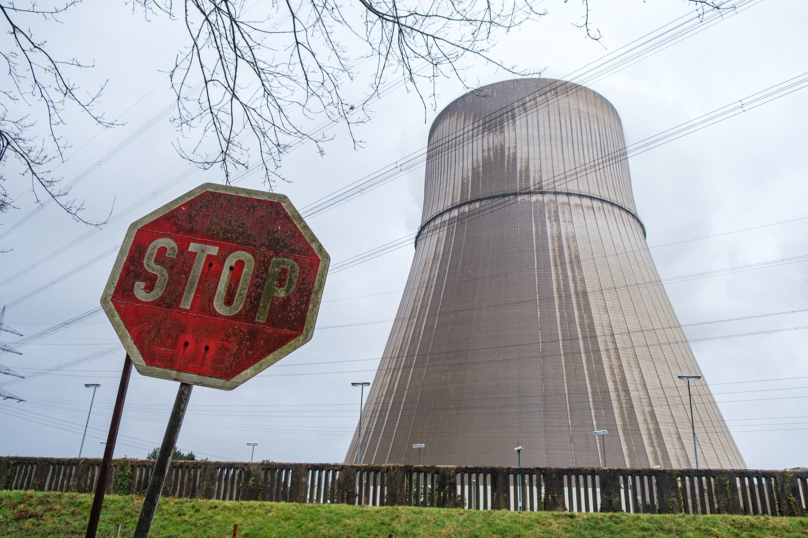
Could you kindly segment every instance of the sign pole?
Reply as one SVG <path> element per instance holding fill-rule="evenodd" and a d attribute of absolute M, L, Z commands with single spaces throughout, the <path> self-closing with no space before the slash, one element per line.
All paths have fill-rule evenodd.
<path fill-rule="evenodd" d="M 207 183 L 199 186 L 131 224 L 123 241 L 100 302 L 134 366 L 141 375 L 181 382 L 152 473 L 134 534 L 135 538 L 147 538 L 169 469 L 193 385 L 231 391 L 311 340 L 330 264 L 329 255 L 288 198 L 283 195 Z M 94 536 L 101 504 L 96 505 L 87 537 Z M 106 469 L 108 474 L 114 441 L 106 444 Z M 105 474 L 100 487 L 107 485 Z M 236 287 L 235 298 L 229 291 Z"/>
<path fill-rule="evenodd" d="M 104 455 L 96 487 L 93 503 L 86 533 L 86 538 L 95 538 L 107 485 L 114 450 L 131 373 L 132 365 L 131 359 L 127 353 L 124 363 L 116 401 L 105 448 Z"/>
<path fill-rule="evenodd" d="M 425 447 L 425 444 L 421 443 L 416 443 L 418 444 L 413 444 L 412 447 L 414 449 L 418 449 L 418 456 L 419 454 L 418 463 L 419 467 L 421 464 L 421 449 Z"/>
<path fill-rule="evenodd" d="M 154 515 L 159 502 L 159 498 L 162 490 L 187 407 L 193 385 L 181 382 L 175 401 L 160 450 L 152 472 L 149 484 L 133 538 L 148 538 Z"/>

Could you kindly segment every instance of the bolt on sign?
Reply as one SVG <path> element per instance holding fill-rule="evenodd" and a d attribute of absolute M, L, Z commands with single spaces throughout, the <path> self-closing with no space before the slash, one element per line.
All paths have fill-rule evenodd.
<path fill-rule="evenodd" d="M 202 185 L 130 225 L 102 297 L 101 303 L 139 374 L 230 391 L 311 340 L 329 265 L 330 257 L 289 200 L 282 195 L 213 184 Z"/>

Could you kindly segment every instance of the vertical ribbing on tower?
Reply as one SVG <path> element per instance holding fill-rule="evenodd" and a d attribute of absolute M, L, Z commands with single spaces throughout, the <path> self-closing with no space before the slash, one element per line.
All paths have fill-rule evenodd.
<path fill-rule="evenodd" d="M 660 281 L 645 240 L 645 228 L 636 213 L 620 118 L 609 101 L 581 85 L 546 79 L 524 79 L 494 84 L 462 96 L 442 111 L 433 123 L 429 137 L 423 214 L 414 260 L 400 307 L 364 410 L 361 464 L 416 463 L 413 442 L 426 443 L 423 465 L 512 465 L 513 447 L 520 443 L 525 466 L 603 466 L 593 430 L 604 429 L 610 467 L 690 467 L 694 465 L 686 388 L 676 381 L 677 374 L 702 374 Z M 693 386 L 700 461 L 709 468 L 745 468 L 745 464 L 706 383 Z M 356 434 L 345 461 L 356 461 Z"/>

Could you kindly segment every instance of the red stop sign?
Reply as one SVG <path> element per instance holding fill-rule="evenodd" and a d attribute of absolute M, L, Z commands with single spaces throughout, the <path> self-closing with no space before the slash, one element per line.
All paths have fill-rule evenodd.
<path fill-rule="evenodd" d="M 329 256 L 288 199 L 282 195 L 206 183 L 131 224 L 100 302 L 140 374 L 226 390 L 237 387 L 311 339 L 330 261 Z"/>

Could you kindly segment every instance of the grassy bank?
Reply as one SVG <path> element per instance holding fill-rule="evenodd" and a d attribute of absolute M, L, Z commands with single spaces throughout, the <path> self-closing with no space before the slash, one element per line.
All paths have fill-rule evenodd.
<path fill-rule="evenodd" d="M 243 502 L 195 501 L 183 499 L 162 499 L 152 529 L 152 537 L 188 536 L 193 537 L 231 537 L 234 523 L 239 523 L 239 537 L 295 537 L 384 538 L 394 533 L 395 538 L 470 537 L 617 537 L 787 537 L 808 536 L 808 519 L 734 516 L 686 516 L 678 515 L 652 516 L 617 514 L 587 514 L 476 512 L 460 510 L 399 507 L 372 508 L 337 505 L 332 506 Z M 91 495 L 6 491 L 0 493 L 0 535 L 6 537 L 83 537 L 92 499 Z M 139 513 L 142 497 L 107 495 L 99 529 L 99 537 L 111 537 L 116 523 L 122 523 L 122 536 L 131 536 Z"/>

